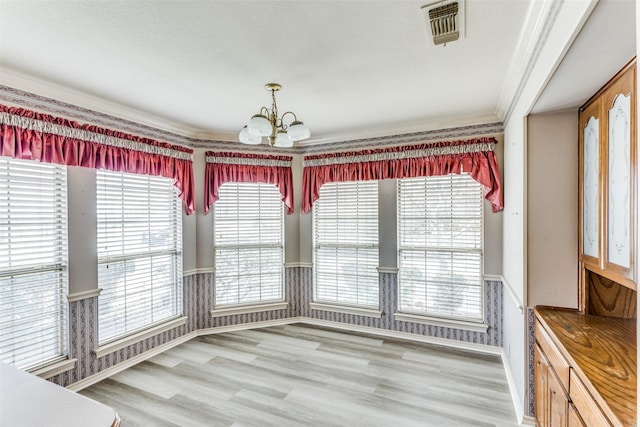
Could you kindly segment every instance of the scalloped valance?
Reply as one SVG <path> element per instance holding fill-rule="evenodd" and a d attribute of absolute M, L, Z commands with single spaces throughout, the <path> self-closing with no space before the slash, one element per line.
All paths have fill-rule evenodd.
<path fill-rule="evenodd" d="M 502 210 L 503 206 L 500 173 L 494 150 L 497 140 L 491 137 L 459 141 L 443 142 L 336 153 L 304 156 L 302 213 L 308 213 L 319 196 L 320 187 L 325 183 L 336 182 L 409 178 L 417 177 L 467 173 L 484 187 L 484 197 L 490 201 L 494 212 Z"/>
<path fill-rule="evenodd" d="M 161 142 L 87 124 L 83 124 L 57 117 L 20 108 L 8 107 L 0 104 L 0 156 L 32 160 L 69 166 L 79 166 L 97 169 L 161 176 L 173 179 L 188 214 L 195 212 L 193 168 L 193 149 Z"/>
<path fill-rule="evenodd" d="M 287 214 L 294 213 L 293 198 L 292 157 L 229 152 L 205 152 L 206 157 L 205 180 L 205 204 L 204 211 L 207 212 L 219 198 L 219 187 L 226 182 L 258 182 L 274 184 L 278 187 L 282 196 L 282 201 L 287 208 Z"/>

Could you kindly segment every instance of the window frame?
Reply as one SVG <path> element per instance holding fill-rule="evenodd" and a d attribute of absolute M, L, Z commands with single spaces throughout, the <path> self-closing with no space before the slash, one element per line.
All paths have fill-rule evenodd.
<path fill-rule="evenodd" d="M 285 214 L 285 207 L 282 201 L 282 196 L 277 185 L 271 183 L 257 182 L 226 182 L 219 187 L 219 198 L 211 210 L 213 229 L 213 258 L 214 272 L 211 307 L 213 316 L 218 317 L 216 312 L 227 314 L 240 314 L 253 312 L 250 308 L 255 308 L 256 312 L 271 307 L 283 308 L 282 304 L 286 302 L 285 277 L 285 258 L 286 242 L 284 218 Z M 238 303 L 218 303 L 218 280 L 219 276 L 218 259 L 218 250 L 238 251 L 239 255 L 243 249 L 259 251 L 264 248 L 278 248 L 281 261 L 279 271 L 278 298 L 262 298 L 262 285 L 259 290 L 260 296 L 259 300 L 240 301 L 240 286 L 238 283 Z M 267 202 L 274 205 L 278 203 L 279 243 L 255 243 L 219 244 L 216 239 L 217 231 L 216 220 L 221 215 L 220 210 L 226 207 L 225 194 L 230 187 L 235 186 L 236 208 L 240 202 L 240 187 L 246 186 L 249 191 L 257 191 L 260 195 L 262 190 L 272 194 L 264 194 L 274 199 Z M 242 276 L 239 270 L 235 277 L 238 281 Z M 263 276 L 262 269 L 253 275 Z M 263 209 L 258 212 L 269 209 L 268 205 Z M 254 190 L 250 186 L 258 186 Z M 230 278 L 235 276 L 229 274 Z M 238 239 L 242 238 L 238 235 Z"/>
<path fill-rule="evenodd" d="M 370 180 L 366 181 L 347 181 L 326 183 L 320 189 L 320 193 L 330 187 L 334 187 L 336 192 L 340 186 L 355 187 L 358 192 L 358 186 L 362 185 L 374 187 L 375 201 L 375 244 L 333 242 L 333 243 L 318 242 L 318 229 L 319 213 L 323 203 L 322 195 L 315 203 L 312 212 L 312 253 L 313 273 L 312 308 L 319 309 L 326 309 L 330 311 L 341 312 L 343 308 L 348 310 L 352 308 L 351 314 L 358 314 L 377 317 L 381 316 L 380 307 L 380 279 L 379 274 L 380 240 L 380 211 L 379 207 L 380 191 L 378 180 Z M 318 277 L 321 273 L 318 264 L 318 249 L 323 248 L 344 249 L 370 249 L 375 252 L 375 272 L 370 276 L 371 286 L 375 288 L 375 302 L 369 304 L 350 301 L 346 302 L 339 301 L 337 295 L 335 300 L 318 298 Z M 338 284 L 336 284 L 336 296 L 338 292 Z M 336 223 L 340 220 L 336 214 Z M 348 187 L 347 191 L 355 191 Z M 352 217 L 357 222 L 358 217 Z M 340 276 L 336 271 L 335 277 Z"/>
<path fill-rule="evenodd" d="M 51 253 L 44 257 L 53 256 L 52 262 L 32 264 L 17 260 L 18 265 L 13 268 L 7 265 L 7 269 L 0 276 L 12 280 L 15 276 L 43 278 L 48 274 L 59 277 L 51 285 L 50 294 L 56 297 L 52 312 L 38 311 L 38 316 L 48 321 L 55 317 L 55 335 L 52 340 L 54 344 L 49 349 L 49 357 L 42 354 L 43 358 L 16 363 L 16 349 L 14 345 L 7 353 L 12 355 L 12 361 L 5 359 L 6 363 L 15 363 L 16 367 L 30 371 L 38 370 L 68 359 L 69 355 L 69 306 L 66 296 L 69 290 L 69 253 L 68 230 L 68 185 L 67 168 L 63 165 L 40 163 L 34 161 L 2 157 L 0 160 L 6 165 L 1 168 L 6 173 L 7 195 L 11 192 L 10 186 L 12 181 L 17 188 L 18 201 L 36 197 L 41 190 L 42 183 L 48 174 L 52 177 L 48 182 L 47 195 L 54 194 L 52 203 L 45 206 L 49 209 L 48 216 L 51 220 L 50 227 L 46 230 L 53 235 L 49 241 Z M 16 206 L 20 219 L 29 214 L 37 224 L 42 225 L 42 209 L 39 202 L 44 200 L 38 196 L 36 202 Z M 12 235 L 11 224 L 17 228 L 21 226 L 20 221 L 11 221 L 11 197 L 3 201 L 7 215 L 7 237 Z M 17 240 L 17 251 L 34 250 L 35 240 L 30 243 Z M 39 240 L 46 234 L 36 226 L 28 229 L 38 231 Z M 24 171 L 19 178 L 15 178 L 17 171 L 20 167 Z M 41 239 L 37 245 L 39 249 L 47 247 Z M 33 209 L 26 213 L 22 209 L 27 207 Z M 15 297 L 11 296 L 11 304 L 15 303 Z M 30 283 L 28 290 L 35 286 Z M 42 327 L 36 331 L 43 332 Z M 11 251 L 7 246 L 7 253 Z M 28 341 L 34 341 L 33 337 Z M 34 283 L 32 278 L 29 282 Z"/>
<path fill-rule="evenodd" d="M 473 250 L 461 247 L 450 247 L 451 251 L 445 251 L 437 246 L 422 246 L 424 247 L 402 245 L 402 205 L 401 200 L 402 194 L 401 187 L 403 179 L 397 179 L 396 192 L 397 240 L 397 264 L 398 268 L 397 287 L 397 318 L 410 321 L 416 321 L 432 319 L 435 324 L 443 325 L 447 323 L 463 325 L 484 324 L 485 320 L 485 297 L 486 284 L 484 279 L 485 235 L 484 195 L 482 186 L 470 177 L 468 173 L 461 173 L 442 176 L 410 178 L 404 178 L 406 180 L 450 177 L 452 181 L 458 179 L 462 176 L 466 176 L 468 180 L 468 185 L 476 188 L 469 191 L 477 191 L 477 206 L 472 207 L 477 210 L 480 215 L 476 218 L 478 222 L 480 247 Z M 411 310 L 402 306 L 403 296 L 402 278 L 403 274 L 403 266 L 402 259 L 403 251 L 419 251 L 428 252 L 433 250 L 456 254 L 475 253 L 479 255 L 477 275 L 478 279 L 477 287 L 479 292 L 478 299 L 478 317 L 447 314 L 440 312 L 424 310 Z M 452 204 L 456 198 L 451 198 Z M 486 332 L 485 328 L 478 329 Z M 454 191 L 453 185 L 450 192 Z M 425 277 L 425 289 L 426 285 L 427 280 Z"/>
<path fill-rule="evenodd" d="M 182 221 L 183 209 L 182 202 L 178 195 L 178 191 L 171 178 L 106 170 L 96 170 L 96 207 L 97 259 L 96 263 L 98 286 L 101 290 L 98 300 L 97 321 L 98 345 L 101 349 L 118 343 L 128 341 L 131 337 L 136 336 L 174 322 L 183 315 L 183 252 Z M 170 204 L 156 210 L 153 214 L 157 217 L 162 216 L 169 210 L 173 219 L 169 226 L 172 231 L 168 240 L 173 242 L 169 249 L 154 249 L 141 247 L 139 251 L 113 255 L 101 254 L 101 227 L 109 227 L 101 224 L 101 216 L 100 208 L 102 187 L 106 187 L 119 179 L 122 185 L 121 189 L 125 191 L 127 186 L 142 186 L 143 179 L 147 181 L 146 196 L 147 200 L 152 198 L 153 193 L 163 189 L 168 192 L 165 197 Z M 167 285 L 154 286 L 151 282 L 149 292 L 153 296 L 154 292 L 159 290 L 163 291 L 170 290 L 170 303 L 165 306 L 170 314 L 157 320 L 153 319 L 154 312 L 153 301 L 146 311 L 151 311 L 151 322 L 135 327 L 127 328 L 122 332 L 102 337 L 100 323 L 102 305 L 107 295 L 108 289 L 100 280 L 100 273 L 102 266 L 106 266 L 131 262 L 148 260 L 152 263 L 154 257 L 170 257 L 168 261 L 162 264 L 168 266 L 174 279 Z M 123 202 L 121 220 L 124 229 L 126 222 L 126 202 Z M 159 221 L 155 223 L 147 222 L 151 236 L 151 230 Z M 122 241 L 123 252 L 128 245 L 124 237 Z M 132 286 L 135 291 L 138 284 L 134 283 Z M 124 313 L 124 318 L 132 317 Z M 124 304 L 130 303 L 125 299 Z M 151 264 L 148 268 L 155 268 Z M 118 304 L 122 303 L 116 300 Z"/>

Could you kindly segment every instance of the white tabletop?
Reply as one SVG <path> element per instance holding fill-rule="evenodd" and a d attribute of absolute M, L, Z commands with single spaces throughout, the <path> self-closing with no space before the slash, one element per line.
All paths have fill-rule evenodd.
<path fill-rule="evenodd" d="M 110 427 L 119 425 L 119 418 L 115 410 L 107 406 L 47 381 L 6 364 L 0 362 L 0 427 L 24 427 L 47 426 L 83 427 L 87 426 Z"/>

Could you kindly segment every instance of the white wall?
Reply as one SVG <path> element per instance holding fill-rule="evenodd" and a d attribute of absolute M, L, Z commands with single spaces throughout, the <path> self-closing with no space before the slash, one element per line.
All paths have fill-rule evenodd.
<path fill-rule="evenodd" d="M 69 295 L 98 289 L 97 258 L 97 226 L 96 203 L 96 170 L 82 167 L 67 167 L 68 207 L 68 251 L 69 263 Z"/>
<path fill-rule="evenodd" d="M 210 271 L 214 268 L 213 245 L 213 222 L 212 218 L 213 212 L 211 209 L 205 216 L 204 211 L 204 196 L 205 162 L 205 149 L 194 149 L 194 160 L 193 164 L 196 207 L 195 220 L 196 228 L 195 232 L 196 252 L 196 268 L 200 271 Z"/>
<path fill-rule="evenodd" d="M 527 153 L 528 145 L 527 116 L 596 4 L 595 0 L 559 2 L 548 1 L 537 11 L 538 15 L 533 33 L 533 40 L 527 48 L 528 52 L 524 60 L 513 65 L 508 78 L 515 79 L 520 83 L 511 86 L 515 91 L 505 119 L 504 147 L 505 205 L 503 221 L 503 275 L 507 286 L 512 290 L 512 298 L 505 298 L 504 319 L 505 330 L 504 347 L 511 352 L 508 362 L 518 389 L 516 401 L 522 404 L 522 413 L 527 413 L 529 409 L 524 407 L 529 396 L 528 363 L 528 346 L 524 306 L 528 305 L 527 296 L 528 223 L 527 184 L 528 168 Z"/>
<path fill-rule="evenodd" d="M 527 300 L 529 306 L 548 305 L 574 308 L 578 308 L 578 166 L 579 160 L 578 137 L 578 110 L 573 111 L 529 116 L 527 126 L 527 279 Z"/>

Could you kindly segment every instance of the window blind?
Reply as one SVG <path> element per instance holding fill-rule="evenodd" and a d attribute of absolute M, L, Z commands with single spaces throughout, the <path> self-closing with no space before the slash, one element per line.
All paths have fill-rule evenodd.
<path fill-rule="evenodd" d="M 481 185 L 465 174 L 398 180 L 399 273 L 400 311 L 471 320 L 483 320 L 483 282 L 482 278 L 483 256 L 483 197 Z"/>
<path fill-rule="evenodd" d="M 361 182 L 341 182 L 325 184 L 320 188 L 320 197 L 314 206 L 314 231 L 315 301 L 358 306 L 379 307 L 379 281 L 377 268 L 379 263 L 378 246 L 378 181 L 363 181 Z"/>
<path fill-rule="evenodd" d="M 284 224 L 284 211 L 280 193 L 276 185 L 263 183 L 225 183 L 220 188 L 220 197 L 214 206 L 215 299 L 214 307 L 218 307 L 277 301 L 283 300 Z"/>
<path fill-rule="evenodd" d="M 180 315 L 182 311 L 182 249 L 181 222 L 182 208 L 172 179 L 100 170 L 97 174 L 97 206 L 98 282 L 102 291 L 99 297 L 98 324 L 99 340 L 101 344 L 144 329 Z"/>
<path fill-rule="evenodd" d="M 26 369 L 47 364 L 65 356 L 67 352 L 67 302 L 65 297 L 67 292 L 67 195 L 66 168 L 61 166 L 0 157 L 0 361 Z"/>

